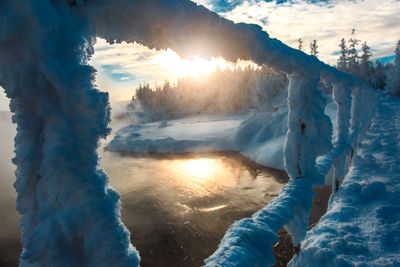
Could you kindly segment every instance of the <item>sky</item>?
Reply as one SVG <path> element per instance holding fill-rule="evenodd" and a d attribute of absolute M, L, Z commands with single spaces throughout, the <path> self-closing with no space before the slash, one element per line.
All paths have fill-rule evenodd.
<path fill-rule="evenodd" d="M 261 25 L 270 36 L 281 40 L 291 46 L 297 48 L 299 38 L 303 38 L 305 51 L 309 52 L 309 43 L 316 38 L 319 48 L 319 58 L 330 64 L 335 64 L 338 56 L 338 45 L 341 38 L 349 39 L 352 28 L 356 29 L 356 37 L 367 42 L 371 47 L 375 58 L 382 58 L 386 60 L 392 56 L 395 44 L 400 37 L 400 0 L 275 0 L 198 0 L 194 2 L 203 5 L 225 17 L 236 22 L 255 23 Z M 112 102 L 127 100 L 134 96 L 134 90 L 140 83 L 161 84 L 166 80 L 175 81 L 180 76 L 206 73 L 217 68 L 223 68 L 227 63 L 222 59 L 214 59 L 211 63 L 195 57 L 193 61 L 183 61 L 172 51 L 156 52 L 138 44 L 129 44 L 109 45 L 103 40 L 98 40 L 95 49 L 95 55 L 90 63 L 98 70 L 97 85 L 101 90 L 108 91 Z M 2 91 L 0 97 L 0 110 L 8 110 L 8 102 Z"/>
<path fill-rule="evenodd" d="M 396 41 L 400 38 L 400 1 L 396 0 L 302 0 L 278 0 L 274 1 L 258 0 L 196 0 L 197 4 L 201 4 L 227 18 L 237 22 L 257 23 L 272 36 L 297 49 L 299 37 L 303 39 L 305 52 L 309 52 L 309 43 L 316 38 L 319 48 L 319 58 L 328 63 L 334 65 L 338 57 L 339 50 L 338 45 L 341 38 L 350 39 L 352 28 L 356 29 L 356 38 L 367 41 L 372 50 L 375 59 L 392 57 Z M 173 51 L 161 52 L 153 51 L 139 45 L 124 44 L 111 46 L 100 40 L 96 46 L 96 53 L 91 63 L 98 69 L 98 86 L 109 92 L 112 100 L 118 101 L 132 97 L 135 88 L 139 83 L 162 84 L 165 79 L 175 81 L 179 76 L 191 74 L 184 70 L 202 63 L 206 69 L 207 63 L 197 60 L 183 64 L 179 57 Z M 216 59 L 207 65 L 210 69 L 223 66 L 223 59 Z M 197 72 L 195 68 L 192 72 Z"/>

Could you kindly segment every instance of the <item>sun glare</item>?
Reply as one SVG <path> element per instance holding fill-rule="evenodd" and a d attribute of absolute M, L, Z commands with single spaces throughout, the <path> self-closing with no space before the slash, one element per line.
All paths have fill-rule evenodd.
<path fill-rule="evenodd" d="M 212 160 L 205 158 L 201 158 L 199 159 L 194 159 L 186 161 L 184 167 L 185 172 L 194 178 L 199 179 L 207 179 L 213 176 L 215 169 L 214 163 Z"/>
<path fill-rule="evenodd" d="M 219 69 L 226 69 L 231 68 L 233 64 L 229 63 L 225 60 L 221 58 L 213 58 L 210 60 L 206 60 L 194 55 L 191 59 L 183 59 L 172 50 L 167 50 L 160 53 L 154 58 L 155 62 L 160 65 L 164 68 L 168 70 L 173 75 L 177 77 L 194 76 L 199 76 L 209 74 Z"/>

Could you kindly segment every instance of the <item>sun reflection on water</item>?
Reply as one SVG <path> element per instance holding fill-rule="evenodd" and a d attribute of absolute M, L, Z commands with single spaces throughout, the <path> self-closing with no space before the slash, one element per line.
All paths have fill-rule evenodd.
<path fill-rule="evenodd" d="M 217 165 L 215 161 L 207 158 L 201 158 L 197 159 L 193 159 L 182 162 L 182 169 L 185 173 L 187 175 L 193 178 L 202 180 L 211 179 L 215 174 L 217 170 Z"/>
<path fill-rule="evenodd" d="M 222 160 L 218 158 L 206 157 L 198 157 L 200 158 L 182 159 L 177 159 L 170 161 L 164 165 L 165 167 L 165 173 L 168 173 L 168 184 L 176 188 L 180 188 L 180 192 L 184 192 L 185 196 L 200 197 L 204 197 L 219 194 L 223 188 L 233 188 L 237 182 L 237 180 L 234 175 L 229 175 L 232 171 L 232 167 L 227 164 Z"/>
<path fill-rule="evenodd" d="M 263 203 L 273 195 L 278 194 L 282 186 L 267 173 L 252 172 L 238 160 L 232 158 L 221 156 L 181 157 L 160 159 L 148 158 L 119 157 L 115 161 L 115 154 L 105 153 L 106 159 L 102 161 L 106 163 L 105 168 L 109 174 L 112 185 L 123 195 L 134 193 L 143 198 L 150 197 L 158 200 L 163 205 L 174 207 L 178 210 L 186 212 L 195 208 L 201 212 L 213 212 L 224 209 L 236 204 L 238 197 L 242 203 L 247 199 L 252 203 Z M 180 202 L 183 206 L 175 205 Z"/>

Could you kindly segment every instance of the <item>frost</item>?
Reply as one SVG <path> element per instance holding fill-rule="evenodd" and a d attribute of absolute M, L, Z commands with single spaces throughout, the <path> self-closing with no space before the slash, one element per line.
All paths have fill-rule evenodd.
<path fill-rule="evenodd" d="M 93 43 L 96 36 L 111 42 L 139 42 L 151 48 L 172 48 L 181 55 L 188 56 L 194 53 L 204 57 L 221 56 L 231 61 L 251 60 L 260 65 L 266 64 L 293 76 L 289 94 L 289 133 L 286 140 L 285 157 L 286 167 L 292 179 L 276 200 L 249 219 L 245 219 L 233 225 L 224 238 L 217 252 L 206 261 L 209 266 L 249 266 L 269 264 L 273 262 L 271 247 L 276 240 L 276 231 L 286 223 L 296 243 L 303 237 L 312 197 L 311 190 L 312 184 L 326 174 L 320 170 L 331 171 L 335 161 L 349 155 L 341 144 L 315 164 L 316 157 L 326 152 L 329 145 L 327 138 L 331 136 L 329 123 L 324 111 L 324 101 L 317 89 L 319 81 L 333 86 L 339 83 L 352 90 L 351 122 L 348 143 L 354 148 L 367 128 L 374 109 L 364 109 L 375 100 L 359 82 L 329 66 L 268 36 L 259 26 L 241 23 L 235 24 L 190 1 L 174 0 L 131 1 L 127 0 L 59 1 L 42 0 L 24 1 L 3 0 L 0 4 L 0 82 L 11 101 L 10 107 L 17 127 L 14 162 L 17 166 L 15 187 L 18 193 L 17 208 L 21 215 L 22 243 L 21 266 L 136 266 L 140 263 L 138 253 L 130 243 L 129 234 L 120 219 L 118 194 L 108 186 L 106 174 L 98 167 L 99 158 L 96 151 L 99 139 L 107 136 L 109 119 L 108 94 L 99 92 L 93 85 L 95 70 L 87 63 L 93 53 Z M 348 102 L 344 102 L 344 115 L 339 118 L 338 139 L 344 140 L 346 124 Z M 345 264 L 349 259 L 336 257 L 337 264 Z M 336 241 L 332 246 L 344 247 L 343 242 Z M 392 236 L 388 235 L 386 239 L 389 247 Z M 362 249 L 356 243 L 349 248 Z M 326 251 L 320 258 L 330 254 Z"/>
<path fill-rule="evenodd" d="M 398 234 L 400 229 L 399 216 L 400 205 L 397 200 L 399 192 L 399 135 L 398 131 L 400 107 L 398 100 L 387 97 L 384 97 L 378 105 L 377 112 L 372 121 L 369 129 L 360 144 L 354 157 L 352 167 L 342 184 L 339 191 L 331 198 L 327 214 L 321 218 L 320 222 L 308 233 L 302 244 L 302 252 L 292 260 L 290 266 L 308 266 L 312 267 L 323 266 L 400 266 L 400 241 Z"/>
<path fill-rule="evenodd" d="M 23 251 L 20 258 L 20 266 L 137 266 L 139 261 L 138 254 L 130 243 L 129 233 L 120 220 L 120 204 L 118 194 L 108 186 L 106 174 L 98 167 L 99 158 L 96 151 L 99 139 L 108 135 L 109 117 L 108 94 L 99 92 L 93 85 L 95 70 L 86 64 L 93 51 L 93 34 L 89 29 L 89 25 L 64 2 L 36 1 L 2 1 L 0 5 L 0 84 L 5 88 L 7 96 L 11 98 L 10 110 L 14 113 L 13 120 L 17 125 L 17 135 L 15 139 L 15 157 L 12 161 L 17 165 L 15 186 L 17 193 L 17 208 L 21 216 L 20 223 L 22 234 Z"/>

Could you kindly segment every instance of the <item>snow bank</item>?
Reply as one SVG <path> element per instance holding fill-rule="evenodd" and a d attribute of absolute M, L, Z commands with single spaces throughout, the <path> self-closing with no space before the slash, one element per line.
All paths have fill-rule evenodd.
<path fill-rule="evenodd" d="M 236 150 L 233 140 L 232 132 L 237 131 L 245 117 L 227 117 L 222 119 L 203 117 L 192 117 L 183 119 L 143 124 L 137 124 L 126 127 L 118 131 L 112 141 L 108 144 L 107 148 L 114 151 L 138 153 L 176 153 L 197 152 L 220 151 L 232 151 Z"/>
<path fill-rule="evenodd" d="M 330 200 L 327 214 L 321 218 L 320 222 L 308 233 L 302 244 L 302 251 L 299 256 L 293 259 L 290 266 L 374 266 L 400 266 L 400 240 L 399 236 L 400 228 L 400 205 L 398 198 L 400 191 L 400 168 L 399 164 L 400 158 L 400 137 L 399 133 L 400 123 L 400 105 L 398 100 L 386 98 L 379 106 L 377 114 L 373 120 L 370 129 L 361 143 L 354 158 L 352 168 L 337 193 Z"/>
<path fill-rule="evenodd" d="M 260 113 L 244 121 L 235 136 L 235 142 L 237 143 L 238 149 L 243 155 L 260 164 L 277 169 L 284 170 L 283 149 L 287 131 L 287 108 L 284 109 L 275 113 Z"/>
<path fill-rule="evenodd" d="M 232 116 L 192 117 L 176 120 L 142 124 L 131 125 L 117 131 L 112 141 L 107 145 L 107 149 L 114 151 L 136 153 L 172 153 L 207 152 L 236 151 L 257 162 L 266 166 L 283 170 L 283 146 L 287 129 L 287 110 L 274 113 L 265 112 L 250 116 Z"/>

